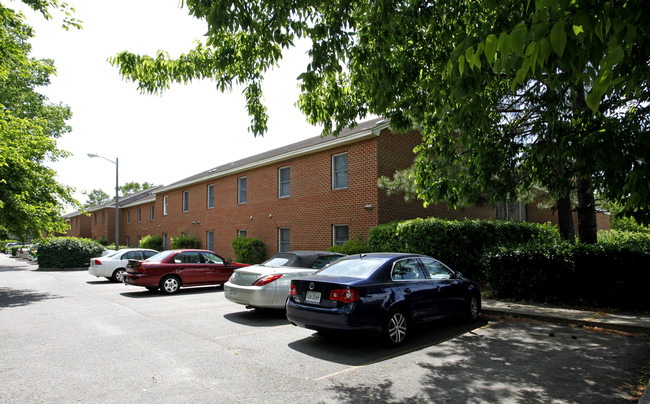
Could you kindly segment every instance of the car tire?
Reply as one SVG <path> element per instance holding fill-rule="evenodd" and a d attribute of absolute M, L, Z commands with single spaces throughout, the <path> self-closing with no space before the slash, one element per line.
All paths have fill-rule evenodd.
<path fill-rule="evenodd" d="M 181 286 L 181 283 L 179 278 L 175 276 L 166 276 L 161 280 L 160 284 L 160 288 L 164 293 L 169 294 L 173 294 L 178 292 Z"/>
<path fill-rule="evenodd" d="M 479 308 L 479 301 L 477 295 L 473 293 L 466 299 L 465 319 L 471 323 L 475 322 L 478 318 L 480 309 Z"/>
<path fill-rule="evenodd" d="M 407 337 L 409 332 L 409 322 L 406 313 L 401 309 L 395 309 L 390 312 L 385 321 L 382 331 L 382 336 L 383 342 L 389 346 L 395 347 L 403 344 Z"/>
<path fill-rule="evenodd" d="M 111 279 L 114 282 L 118 282 L 123 283 L 125 271 L 125 269 L 121 268 L 117 268 L 113 273 Z"/>

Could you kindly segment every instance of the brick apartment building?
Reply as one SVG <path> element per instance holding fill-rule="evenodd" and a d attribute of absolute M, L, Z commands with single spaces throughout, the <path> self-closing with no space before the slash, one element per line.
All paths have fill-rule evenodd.
<path fill-rule="evenodd" d="M 193 235 L 202 240 L 203 247 L 234 259 L 230 241 L 238 235 L 259 238 L 265 243 L 269 254 L 282 250 L 322 250 L 357 236 L 366 239 L 371 228 L 379 224 L 420 217 L 495 219 L 505 216 L 506 212 L 489 206 L 450 210 L 441 204 L 424 208 L 420 202 L 406 203 L 401 195 L 388 196 L 376 186 L 379 176 L 391 177 L 396 171 L 409 167 L 414 161 L 413 148 L 421 142 L 420 133 L 393 134 L 383 118 L 362 123 L 353 129 L 346 130 L 337 137 L 316 137 L 217 167 L 171 184 L 144 191 L 120 200 L 120 244 L 137 246 L 142 237 L 152 234 L 162 235 L 166 248 L 171 238 L 181 235 Z M 76 212 L 66 216 L 70 224 L 68 235 L 114 241 L 114 201 L 88 209 L 90 217 Z M 557 224 L 557 216 L 550 210 L 539 209 L 536 204 L 515 204 L 507 209 L 509 217 L 538 223 L 551 222 Z M 598 214 L 599 228 L 609 228 L 609 220 L 606 215 Z"/>

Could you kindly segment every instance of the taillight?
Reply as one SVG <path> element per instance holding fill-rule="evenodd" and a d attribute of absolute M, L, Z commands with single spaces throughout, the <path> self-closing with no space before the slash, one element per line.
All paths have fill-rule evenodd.
<path fill-rule="evenodd" d="M 95 265 L 99 266 L 102 265 L 101 261 L 100 261 L 97 259 L 94 260 Z"/>
<path fill-rule="evenodd" d="M 290 294 L 288 295 L 298 295 L 296 286 L 292 283 L 290 289 Z"/>
<path fill-rule="evenodd" d="M 262 286 L 272 282 L 282 277 L 284 275 L 282 274 L 275 274 L 273 275 L 268 275 L 258 279 L 258 280 L 253 283 L 253 286 Z"/>
<path fill-rule="evenodd" d="M 335 301 L 340 301 L 344 303 L 350 303 L 359 300 L 359 294 L 358 290 L 352 289 L 337 289 L 331 291 L 330 294 L 329 299 Z"/>

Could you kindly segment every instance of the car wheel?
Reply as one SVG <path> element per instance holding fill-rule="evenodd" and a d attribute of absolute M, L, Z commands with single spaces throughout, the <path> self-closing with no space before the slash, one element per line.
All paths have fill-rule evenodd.
<path fill-rule="evenodd" d="M 382 335 L 384 342 L 391 346 L 397 346 L 403 344 L 408 334 L 409 328 L 408 320 L 403 310 L 397 309 L 390 312 L 390 313 L 384 324 Z"/>
<path fill-rule="evenodd" d="M 479 307 L 478 298 L 473 292 L 467 300 L 466 305 L 466 310 L 465 317 L 468 322 L 474 322 L 478 319 L 479 313 Z"/>
<path fill-rule="evenodd" d="M 113 274 L 111 280 L 115 282 L 120 282 L 121 284 L 124 280 L 124 278 L 125 270 L 121 268 L 120 269 L 116 269 Z"/>
<path fill-rule="evenodd" d="M 162 279 L 160 285 L 160 289 L 165 293 L 169 294 L 173 294 L 177 292 L 180 288 L 180 281 L 177 277 L 173 276 L 167 276 Z"/>

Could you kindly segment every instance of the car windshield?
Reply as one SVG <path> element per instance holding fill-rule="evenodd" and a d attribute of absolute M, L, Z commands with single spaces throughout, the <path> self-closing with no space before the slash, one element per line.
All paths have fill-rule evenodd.
<path fill-rule="evenodd" d="M 171 251 L 164 251 L 146 259 L 145 261 L 152 262 L 161 262 L 175 252 Z"/>
<path fill-rule="evenodd" d="M 272 258 L 262 263 L 261 265 L 265 266 L 274 267 L 282 266 L 286 264 L 289 261 L 288 258 L 280 257 L 272 257 Z"/>
<path fill-rule="evenodd" d="M 382 265 L 386 261 L 383 259 L 372 259 L 367 258 L 365 259 L 356 259 L 338 260 L 318 272 L 319 275 L 336 276 L 344 276 L 364 279 L 369 277 L 374 271 Z"/>

